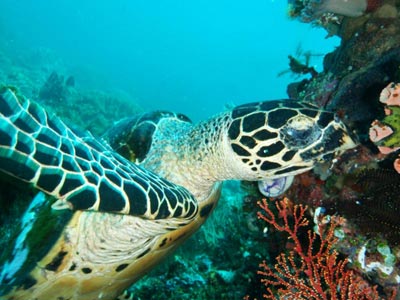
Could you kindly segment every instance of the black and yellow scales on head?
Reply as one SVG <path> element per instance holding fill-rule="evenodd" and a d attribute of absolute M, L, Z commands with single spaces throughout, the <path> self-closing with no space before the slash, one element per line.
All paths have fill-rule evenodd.
<path fill-rule="evenodd" d="M 3 88 L 0 98 L 0 172 L 18 182 L 26 182 L 40 191 L 28 205 L 18 221 L 17 231 L 10 236 L 9 246 L 0 257 L 0 298 L 5 300 L 98 299 L 115 299 L 127 288 L 198 229 L 215 206 L 220 194 L 221 182 L 228 179 L 235 179 L 255 181 L 288 177 L 310 170 L 316 163 L 329 160 L 355 145 L 343 123 L 335 118 L 333 114 L 292 100 L 272 101 L 242 105 L 195 126 L 183 115 L 164 112 L 149 113 L 119 122 L 100 139 L 74 132 L 55 116 L 50 115 L 37 104 L 15 94 L 12 90 Z"/>

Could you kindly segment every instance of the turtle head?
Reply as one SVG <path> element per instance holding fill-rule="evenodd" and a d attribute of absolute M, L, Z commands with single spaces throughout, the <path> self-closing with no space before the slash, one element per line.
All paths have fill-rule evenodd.
<path fill-rule="evenodd" d="M 271 101 L 241 105 L 233 109 L 231 113 L 232 121 L 228 128 L 228 146 L 233 153 L 232 157 L 236 162 L 230 161 L 235 167 L 235 176 L 239 175 L 246 180 L 261 180 L 267 178 L 277 178 L 296 175 L 311 169 L 318 163 L 330 162 L 336 156 L 348 149 L 355 147 L 355 143 L 343 122 L 336 117 L 332 112 L 324 111 L 311 105 L 292 100 L 281 100 L 279 101 Z"/>

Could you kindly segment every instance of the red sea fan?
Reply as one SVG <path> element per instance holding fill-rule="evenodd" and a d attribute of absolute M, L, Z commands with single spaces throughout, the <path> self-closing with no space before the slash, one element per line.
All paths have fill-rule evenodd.
<path fill-rule="evenodd" d="M 276 217 L 268 205 L 267 200 L 263 199 L 259 204 L 263 211 L 258 214 L 259 218 L 273 226 L 280 232 L 286 232 L 290 241 L 295 245 L 288 254 L 282 253 L 277 257 L 275 266 L 271 267 L 265 261 L 260 265 L 261 270 L 257 273 L 264 277 L 260 280 L 266 287 L 266 292 L 263 296 L 267 299 L 274 299 L 297 300 L 301 299 L 314 300 L 376 300 L 381 299 L 375 287 L 371 287 L 364 279 L 353 271 L 347 268 L 348 261 L 339 257 L 338 253 L 333 247 L 337 240 L 334 234 L 337 224 L 333 221 L 325 228 L 320 227 L 318 234 L 310 230 L 308 232 L 308 240 L 305 246 L 298 236 L 299 231 L 304 227 L 308 226 L 309 221 L 304 215 L 307 207 L 300 205 L 290 206 L 288 198 L 276 202 L 276 207 L 278 211 L 278 217 Z"/>

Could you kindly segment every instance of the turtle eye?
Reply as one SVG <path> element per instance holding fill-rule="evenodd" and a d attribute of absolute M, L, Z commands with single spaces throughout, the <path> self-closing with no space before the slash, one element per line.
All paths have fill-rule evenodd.
<path fill-rule="evenodd" d="M 311 128 L 304 129 L 300 129 L 300 130 L 292 128 L 288 128 L 287 133 L 287 135 L 296 140 L 298 139 L 303 141 L 309 139 L 307 138 L 313 134 L 314 127 L 309 127 Z"/>
<path fill-rule="evenodd" d="M 321 137 L 322 131 L 318 125 L 310 118 L 303 116 L 298 116 L 288 121 L 287 125 L 279 132 L 286 145 L 291 148 L 294 149 L 305 147 L 313 143 Z"/>

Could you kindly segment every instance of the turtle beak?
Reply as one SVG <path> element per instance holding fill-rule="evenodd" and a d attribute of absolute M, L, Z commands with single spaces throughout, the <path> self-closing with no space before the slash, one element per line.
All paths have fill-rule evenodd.
<path fill-rule="evenodd" d="M 300 155 L 304 161 L 308 161 L 313 160 L 319 162 L 329 161 L 341 154 L 347 150 L 354 148 L 358 145 L 355 140 L 342 122 L 332 122 L 329 126 L 324 129 L 324 132 L 320 139 L 318 143 L 312 147 L 304 151 Z"/>

